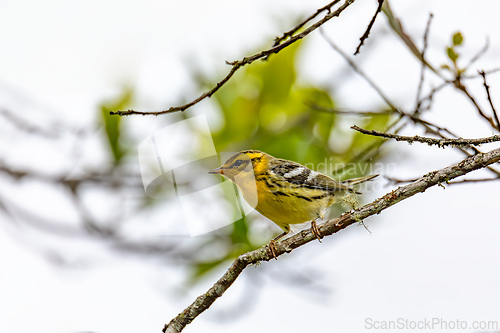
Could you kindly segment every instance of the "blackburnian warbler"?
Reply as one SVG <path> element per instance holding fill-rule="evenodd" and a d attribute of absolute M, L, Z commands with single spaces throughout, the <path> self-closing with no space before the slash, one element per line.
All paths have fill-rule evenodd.
<path fill-rule="evenodd" d="M 221 174 L 236 184 L 240 189 L 246 201 L 261 214 L 271 220 L 282 229 L 283 233 L 271 240 L 269 246 L 270 251 L 275 257 L 275 242 L 290 232 L 290 224 L 299 224 L 311 220 L 311 230 L 317 238 L 321 238 L 315 221 L 323 218 L 327 208 L 336 202 L 336 198 L 348 192 L 356 193 L 351 186 L 373 179 L 379 175 L 374 175 L 338 182 L 325 175 L 292 161 L 276 158 L 266 153 L 255 150 L 244 150 L 231 157 L 220 167 L 208 172 L 212 174 Z"/>

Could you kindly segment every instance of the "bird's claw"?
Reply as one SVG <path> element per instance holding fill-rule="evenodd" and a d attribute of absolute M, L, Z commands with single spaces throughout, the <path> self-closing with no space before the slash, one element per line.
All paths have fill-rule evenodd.
<path fill-rule="evenodd" d="M 315 220 L 314 220 L 312 221 L 311 222 L 311 231 L 313 234 L 318 240 L 321 244 L 321 239 L 324 237 L 319 231 L 317 224 Z"/>
<path fill-rule="evenodd" d="M 276 251 L 277 253 L 276 246 L 276 242 L 273 238 L 272 241 L 271 239 L 268 245 L 268 248 L 270 252 L 272 257 L 277 260 Z"/>

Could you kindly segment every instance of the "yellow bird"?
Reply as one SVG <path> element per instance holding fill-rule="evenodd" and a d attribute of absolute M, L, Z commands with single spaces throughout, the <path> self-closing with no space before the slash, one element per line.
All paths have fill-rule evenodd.
<path fill-rule="evenodd" d="M 255 150 L 246 150 L 237 153 L 231 157 L 220 167 L 210 171 L 209 174 L 221 174 L 236 184 L 240 189 L 245 199 L 253 208 L 276 224 L 282 229 L 283 233 L 271 240 L 269 246 L 271 252 L 275 257 L 275 242 L 290 232 L 290 224 L 298 224 L 311 221 L 311 230 L 317 238 L 321 238 L 316 225 L 316 220 L 323 219 L 327 208 L 336 202 L 336 197 L 341 196 L 347 192 L 358 193 L 353 190 L 351 186 L 373 179 L 379 175 L 374 175 L 338 182 L 325 175 L 292 161 L 276 158 L 266 153 Z"/>

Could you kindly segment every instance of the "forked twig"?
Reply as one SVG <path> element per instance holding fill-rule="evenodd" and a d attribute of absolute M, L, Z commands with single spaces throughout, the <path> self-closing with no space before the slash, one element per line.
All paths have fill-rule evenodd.
<path fill-rule="evenodd" d="M 384 3 L 384 0 L 378 0 L 378 7 L 369 24 L 365 32 L 360 38 L 360 43 L 356 49 L 356 50 L 354 54 L 355 55 L 359 54 L 360 50 L 363 45 L 365 40 L 368 38 L 374 23 L 379 13 L 381 12 L 383 3 Z"/>
<path fill-rule="evenodd" d="M 479 71 L 478 73 L 482 76 L 483 80 L 483 84 L 485 88 L 487 94 L 487 98 L 493 113 L 496 124 L 497 129 L 500 131 L 500 121 L 497 114 L 495 107 L 494 107 L 490 93 L 489 85 L 487 84 L 486 77 L 486 73 L 483 71 Z"/>

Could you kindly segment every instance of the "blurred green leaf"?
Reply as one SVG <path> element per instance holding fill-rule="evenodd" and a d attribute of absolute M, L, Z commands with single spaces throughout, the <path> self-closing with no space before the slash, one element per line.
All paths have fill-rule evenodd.
<path fill-rule="evenodd" d="M 122 110 L 127 108 L 131 101 L 133 94 L 131 89 L 126 89 L 120 97 L 115 101 L 104 103 L 101 107 L 101 120 L 105 130 L 109 146 L 114 158 L 115 164 L 118 164 L 126 153 L 120 141 L 122 117 L 116 116 L 115 115 L 111 116 L 110 111 Z"/>
<path fill-rule="evenodd" d="M 353 156 L 359 153 L 365 149 L 374 142 L 373 138 L 362 133 L 355 131 L 354 138 L 350 147 L 349 146 L 349 150 L 353 155 Z M 390 114 L 386 114 L 378 116 L 365 119 L 362 127 L 368 129 L 372 130 L 385 131 L 391 118 Z"/>
<path fill-rule="evenodd" d="M 189 283 L 194 283 L 206 274 L 213 270 L 215 268 L 216 268 L 226 260 L 228 259 L 226 258 L 222 258 L 224 259 L 219 259 L 211 261 L 198 263 L 194 266 L 194 270 L 191 275 L 191 279 L 190 279 Z"/>
<path fill-rule="evenodd" d="M 250 242 L 248 236 L 248 226 L 246 222 L 246 217 L 244 217 L 233 223 L 233 230 L 231 234 L 231 239 L 234 245 L 235 244 L 241 244 L 250 245 Z"/>
<path fill-rule="evenodd" d="M 446 51 L 449 58 L 450 59 L 454 62 L 458 59 L 459 55 L 457 54 L 453 48 L 454 47 L 447 47 Z"/>
<path fill-rule="evenodd" d="M 453 45 L 457 46 L 462 44 L 463 40 L 463 37 L 461 33 L 459 32 L 458 32 L 454 34 L 452 38 L 453 44 Z"/>

